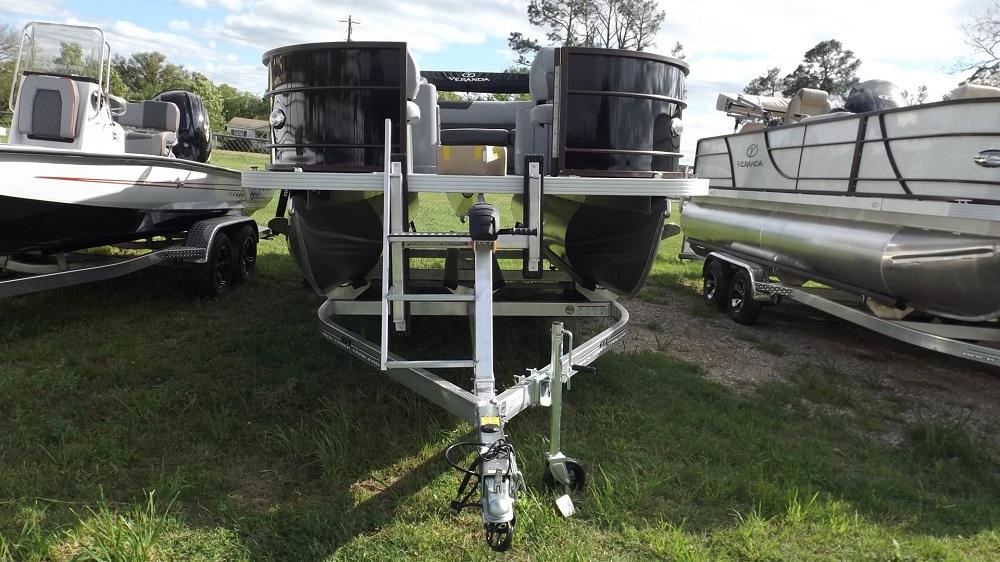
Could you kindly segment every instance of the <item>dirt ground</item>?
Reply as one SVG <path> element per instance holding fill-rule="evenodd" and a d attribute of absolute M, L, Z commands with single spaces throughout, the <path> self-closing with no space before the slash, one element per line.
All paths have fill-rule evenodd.
<path fill-rule="evenodd" d="M 905 422 L 927 420 L 960 422 L 980 438 L 1000 443 L 1000 367 L 992 367 L 926 350 L 891 339 L 802 305 L 788 304 L 765 308 L 758 324 L 752 327 L 741 326 L 706 306 L 696 294 L 671 291 L 671 305 L 635 301 L 625 304 L 632 317 L 629 332 L 622 344 L 628 349 L 653 349 L 700 366 L 709 378 L 742 393 L 768 381 L 782 381 L 805 369 L 815 369 L 828 376 L 841 377 L 843 383 L 872 392 L 879 398 L 905 405 L 900 415 Z M 901 439 L 902 423 L 895 430 L 886 432 L 879 437 L 891 441 Z"/>

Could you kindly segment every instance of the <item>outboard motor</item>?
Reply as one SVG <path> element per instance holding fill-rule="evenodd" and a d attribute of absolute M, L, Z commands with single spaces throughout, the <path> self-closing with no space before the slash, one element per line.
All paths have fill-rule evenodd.
<path fill-rule="evenodd" d="M 889 81 L 881 80 L 869 80 L 860 83 L 850 91 L 844 109 L 853 113 L 861 113 L 896 108 L 905 105 L 897 87 Z"/>
<path fill-rule="evenodd" d="M 211 138 L 209 118 L 201 97 L 191 92 L 180 90 L 172 90 L 159 93 L 154 99 L 160 101 L 171 102 L 177 105 L 180 111 L 180 118 L 177 136 L 177 143 L 173 148 L 174 155 L 178 158 L 201 162 L 207 162 L 211 153 Z"/>

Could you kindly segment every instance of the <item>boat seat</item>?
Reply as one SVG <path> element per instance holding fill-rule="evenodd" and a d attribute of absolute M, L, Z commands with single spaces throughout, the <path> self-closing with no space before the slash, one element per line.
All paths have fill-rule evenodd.
<path fill-rule="evenodd" d="M 449 146 L 483 145 L 504 147 L 511 144 L 511 135 L 510 131 L 503 129 L 469 128 L 462 128 L 460 129 L 445 129 L 441 131 L 440 141 L 442 145 Z"/>
<path fill-rule="evenodd" d="M 126 103 L 126 112 L 113 118 L 126 129 L 125 148 L 126 153 L 170 156 L 172 147 L 176 144 L 176 133 L 179 127 L 180 111 L 176 104 L 171 102 L 155 101 L 144 101 Z"/>
<path fill-rule="evenodd" d="M 952 90 L 947 97 L 950 100 L 995 97 L 1000 97 L 1000 88 L 975 84 L 965 84 Z"/>
<path fill-rule="evenodd" d="M 418 173 L 434 173 L 436 168 L 437 146 L 439 144 L 440 130 L 437 87 L 422 79 L 417 96 L 413 103 L 417 104 L 420 114 L 420 120 L 412 126 L 411 132 L 413 141 L 412 145 L 413 170 Z"/>
<path fill-rule="evenodd" d="M 739 132 L 744 133 L 760 130 L 767 128 L 767 124 L 759 122 L 746 122 L 742 127 Z"/>
<path fill-rule="evenodd" d="M 158 132 L 126 130 L 125 147 L 126 153 L 139 154 L 145 154 L 159 156 L 170 156 L 172 148 L 176 143 L 176 133 L 167 131 Z"/>
<path fill-rule="evenodd" d="M 180 111 L 176 104 L 171 102 L 155 101 L 145 101 L 141 102 L 130 102 L 126 104 L 126 112 L 113 118 L 125 128 L 160 132 L 165 131 L 176 133 L 179 127 Z"/>
<path fill-rule="evenodd" d="M 542 173 L 547 173 L 550 158 L 551 132 L 555 112 L 554 103 L 556 97 L 555 86 L 555 49 L 551 47 L 541 48 L 532 63 L 529 73 L 529 90 L 535 106 L 519 110 L 517 115 L 514 171 L 519 174 L 523 174 L 523 156 L 531 154 L 545 154 L 545 169 Z"/>
<path fill-rule="evenodd" d="M 823 120 L 840 117 L 848 115 L 853 115 L 855 114 L 848 111 L 839 111 L 818 115 L 814 115 L 801 118 L 798 122 L 810 122 Z"/>
<path fill-rule="evenodd" d="M 800 120 L 802 117 L 820 115 L 830 112 L 832 108 L 832 104 L 829 99 L 829 94 L 821 90 L 806 88 L 801 88 L 790 100 L 785 118 L 785 123 L 794 123 Z"/>
<path fill-rule="evenodd" d="M 22 81 L 18 97 L 17 112 L 17 128 L 19 132 L 33 138 L 48 140 L 73 141 L 77 135 L 79 97 L 76 86 L 70 78 L 41 75 L 26 75 Z"/>

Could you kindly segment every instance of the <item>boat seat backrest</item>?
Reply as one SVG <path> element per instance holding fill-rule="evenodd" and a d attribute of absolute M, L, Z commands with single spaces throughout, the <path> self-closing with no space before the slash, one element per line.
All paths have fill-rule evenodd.
<path fill-rule="evenodd" d="M 418 96 L 422 80 L 419 67 L 411 54 L 407 50 L 405 79 L 406 81 L 406 96 L 408 100 L 415 100 Z"/>
<path fill-rule="evenodd" d="M 411 151 L 414 171 L 418 173 L 434 173 L 436 167 L 437 147 L 439 140 L 440 127 L 438 105 L 438 95 L 436 86 L 424 80 L 420 84 L 417 97 L 414 102 L 420 114 L 420 119 L 412 125 L 411 133 L 413 144 Z"/>
<path fill-rule="evenodd" d="M 532 63 L 529 73 L 529 90 L 533 100 L 537 103 L 551 103 L 555 98 L 555 49 L 551 47 L 544 47 L 540 49 Z"/>
<path fill-rule="evenodd" d="M 982 85 L 972 84 L 965 84 L 954 89 L 949 93 L 948 98 L 950 100 L 995 97 L 1000 97 L 1000 88 Z"/>
<path fill-rule="evenodd" d="M 79 96 L 75 82 L 69 78 L 43 75 L 26 75 L 22 81 L 19 93 L 17 107 L 17 127 L 19 132 L 33 138 L 52 140 L 74 140 L 77 135 L 77 130 L 79 103 Z"/>
<path fill-rule="evenodd" d="M 488 146 L 506 147 L 511 144 L 511 132 L 506 129 L 464 128 L 458 129 L 445 129 L 441 131 L 441 144 L 447 146 L 483 145 Z"/>
<path fill-rule="evenodd" d="M 124 127 L 128 128 L 155 131 L 166 131 L 176 133 L 179 127 L 180 112 L 176 104 L 171 102 L 155 101 L 134 102 L 127 103 L 125 113 L 114 117 L 116 121 Z"/>
<path fill-rule="evenodd" d="M 805 116 L 821 115 L 829 112 L 832 108 L 832 104 L 829 99 L 829 94 L 822 90 L 806 88 L 802 88 L 793 96 L 789 103 L 787 113 L 785 119 L 785 123 L 793 123 Z"/>

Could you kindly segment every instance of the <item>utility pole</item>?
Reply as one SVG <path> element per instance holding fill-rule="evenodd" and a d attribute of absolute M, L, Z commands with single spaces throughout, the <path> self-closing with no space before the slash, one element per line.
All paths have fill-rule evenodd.
<path fill-rule="evenodd" d="M 347 40 L 348 42 L 352 41 L 352 33 L 354 25 L 359 25 L 362 23 L 353 19 L 352 15 L 349 14 L 348 20 L 340 20 L 341 23 L 347 23 L 348 27 Z"/>

